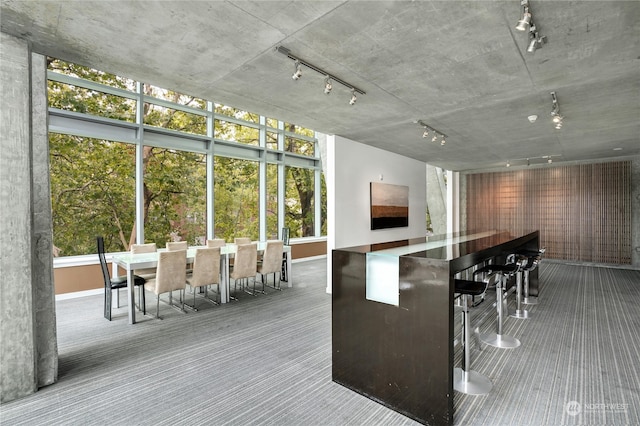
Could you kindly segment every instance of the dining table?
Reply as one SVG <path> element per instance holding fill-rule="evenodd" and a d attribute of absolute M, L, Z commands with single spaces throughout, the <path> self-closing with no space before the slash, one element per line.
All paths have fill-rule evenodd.
<path fill-rule="evenodd" d="M 156 268 L 158 263 L 158 253 L 167 250 L 163 248 L 154 252 L 133 254 L 129 252 L 116 253 L 111 256 L 113 276 L 119 276 L 119 267 L 126 272 L 127 280 L 128 312 L 129 324 L 136 324 L 135 301 L 133 279 L 135 270 Z M 220 297 L 221 303 L 228 303 L 230 299 L 230 260 L 234 258 L 237 251 L 237 245 L 232 243 L 228 243 L 221 247 L 220 266 L 221 274 Z M 292 287 L 291 268 L 291 246 L 286 244 L 283 248 L 283 254 L 286 253 L 285 272 L 281 279 L 286 282 L 288 287 Z M 196 251 L 200 248 L 206 248 L 206 246 L 191 246 L 187 249 L 185 266 L 194 262 Z M 268 242 L 264 241 L 257 242 L 257 249 L 259 254 L 263 252 Z"/>

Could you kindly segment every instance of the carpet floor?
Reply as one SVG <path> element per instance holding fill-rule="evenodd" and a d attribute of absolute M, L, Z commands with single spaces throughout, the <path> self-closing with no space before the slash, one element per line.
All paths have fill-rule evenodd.
<path fill-rule="evenodd" d="M 139 324 L 129 326 L 125 307 L 115 309 L 112 323 L 102 317 L 102 295 L 63 300 L 56 302 L 59 352 L 59 382 L 41 389 L 36 394 L 0 405 L 0 424 L 9 425 L 414 425 L 418 423 L 331 381 L 331 296 L 326 293 L 326 260 L 320 259 L 293 264 L 294 287 L 277 291 L 269 288 L 266 295 L 239 294 L 239 301 L 215 307 L 198 297 L 200 311 L 183 314 L 161 303 L 162 320 L 138 315 Z M 530 320 L 506 319 L 504 333 L 520 338 L 522 345 L 514 350 L 497 349 L 477 342 L 473 345 L 473 368 L 492 379 L 493 391 L 485 396 L 470 396 L 454 393 L 455 425 L 640 425 L 640 271 L 542 262 L 540 269 L 541 292 L 539 305 L 529 306 Z M 486 301 L 471 311 L 474 324 L 482 331 L 495 329 L 491 291 Z M 156 305 L 148 293 L 147 306 L 154 311 Z M 456 364 L 460 364 L 460 345 L 456 347 Z"/>

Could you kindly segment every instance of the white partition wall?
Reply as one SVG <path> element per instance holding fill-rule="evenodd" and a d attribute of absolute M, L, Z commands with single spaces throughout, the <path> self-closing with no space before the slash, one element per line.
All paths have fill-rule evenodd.
<path fill-rule="evenodd" d="M 406 239 L 424 236 L 426 231 L 426 163 L 372 147 L 338 136 L 327 136 L 327 162 L 326 166 L 328 235 L 327 244 L 327 292 L 331 292 L 331 253 L 334 248 L 338 248 Z M 376 230 L 371 230 L 370 221 L 370 182 L 379 182 L 409 187 L 409 227 Z"/>

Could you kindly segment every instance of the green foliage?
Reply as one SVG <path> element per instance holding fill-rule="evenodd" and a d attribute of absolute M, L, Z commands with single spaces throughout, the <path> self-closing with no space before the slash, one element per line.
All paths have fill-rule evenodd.
<path fill-rule="evenodd" d="M 120 251 L 128 249 L 127 242 L 133 226 L 135 215 L 135 149 L 133 145 L 81 138 L 57 134 L 50 134 L 50 166 L 54 243 L 63 256 L 96 252 L 95 236 L 103 235 L 105 239 L 105 248 L 110 251 Z"/>
<path fill-rule="evenodd" d="M 256 241 L 259 237 L 259 225 L 258 221 L 259 201 L 258 162 L 222 157 L 216 157 L 214 165 L 214 186 L 215 234 L 216 238 L 222 238 L 231 243 L 235 237 L 249 237 Z"/>

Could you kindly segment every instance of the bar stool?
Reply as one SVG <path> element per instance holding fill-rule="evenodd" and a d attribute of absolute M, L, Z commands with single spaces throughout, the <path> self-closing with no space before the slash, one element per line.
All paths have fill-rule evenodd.
<path fill-rule="evenodd" d="M 542 257 L 546 250 L 546 248 L 542 248 L 538 250 L 520 250 L 516 253 L 527 257 L 528 259 L 527 265 L 523 269 L 523 303 L 529 305 L 534 305 L 538 304 L 538 298 L 534 296 L 529 296 L 529 272 L 534 270 L 540 262 Z"/>
<path fill-rule="evenodd" d="M 522 294 L 523 292 L 523 271 L 526 266 L 528 262 L 528 258 L 525 256 L 516 254 L 512 254 L 507 257 L 507 262 L 510 263 L 518 264 L 519 268 L 515 275 L 516 277 L 516 287 L 515 294 L 516 308 L 514 312 L 510 314 L 511 317 L 519 319 L 528 319 L 529 315 L 528 311 L 522 306 L 523 298 Z"/>
<path fill-rule="evenodd" d="M 478 338 L 485 343 L 491 346 L 510 349 L 519 347 L 521 343 L 517 338 L 503 334 L 503 304 L 506 304 L 506 299 L 504 293 L 508 279 L 519 272 L 521 266 L 516 263 L 509 263 L 502 265 L 487 265 L 475 271 L 474 278 L 478 275 L 485 274 L 483 281 L 488 284 L 494 277 L 498 277 L 498 282 L 496 282 L 496 306 L 497 312 L 496 329 L 496 333 L 480 333 Z"/>
<path fill-rule="evenodd" d="M 477 372 L 470 369 L 471 361 L 470 347 L 471 337 L 471 325 L 469 319 L 469 296 L 477 296 L 483 294 L 486 290 L 487 284 L 482 282 L 454 279 L 455 292 L 459 293 L 462 301 L 463 317 L 463 334 L 462 343 L 464 348 L 463 363 L 463 368 L 454 368 L 454 378 L 453 385 L 454 389 L 462 393 L 473 395 L 481 395 L 489 393 L 492 387 L 492 382 L 485 376 Z"/>

